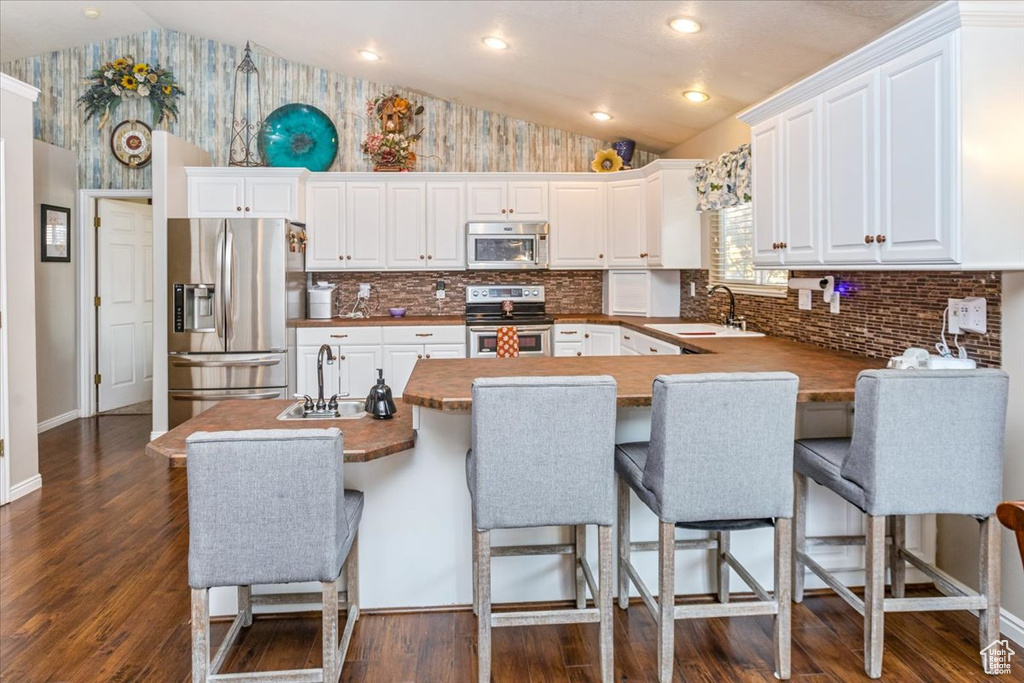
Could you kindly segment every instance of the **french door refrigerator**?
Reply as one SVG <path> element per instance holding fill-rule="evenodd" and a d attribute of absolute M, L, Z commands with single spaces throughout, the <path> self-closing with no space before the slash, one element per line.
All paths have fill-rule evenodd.
<path fill-rule="evenodd" d="M 290 252 L 287 237 L 289 227 L 286 220 L 223 219 L 168 220 L 168 257 L 169 301 L 168 347 L 169 427 L 173 427 L 225 399 L 255 400 L 285 398 L 291 395 L 288 354 L 294 332 L 287 320 L 304 317 L 304 277 L 301 254 Z"/>

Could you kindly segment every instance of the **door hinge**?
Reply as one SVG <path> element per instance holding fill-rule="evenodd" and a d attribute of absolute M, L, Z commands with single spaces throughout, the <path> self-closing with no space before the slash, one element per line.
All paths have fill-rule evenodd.
<path fill-rule="evenodd" d="M 94 219 L 94 228 L 100 228 L 101 226 L 101 219 L 99 216 L 95 216 Z"/>
<path fill-rule="evenodd" d="M 3 457 L 5 454 L 5 443 L 4 439 L 0 439 L 0 457 Z"/>
<path fill-rule="evenodd" d="M 101 374 L 98 373 L 94 375 L 94 384 L 96 385 L 100 385 L 101 383 Z"/>
<path fill-rule="evenodd" d="M 101 305 L 101 297 L 97 295 L 98 296 L 94 296 L 94 307 L 100 307 Z"/>

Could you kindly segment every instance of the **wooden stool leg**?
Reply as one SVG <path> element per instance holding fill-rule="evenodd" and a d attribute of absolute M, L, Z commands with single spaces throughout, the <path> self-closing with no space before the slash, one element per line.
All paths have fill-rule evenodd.
<path fill-rule="evenodd" d="M 870 678 L 877 678 L 881 677 L 884 639 L 884 610 L 883 605 L 885 585 L 885 540 L 886 518 L 882 516 L 867 516 L 866 547 L 864 615 L 864 647 L 865 671 Z"/>
<path fill-rule="evenodd" d="M 728 603 L 730 591 L 730 568 L 725 559 L 725 553 L 729 551 L 730 547 L 730 532 L 721 530 L 718 534 L 717 563 L 718 585 L 718 598 L 720 603 Z"/>
<path fill-rule="evenodd" d="M 808 489 L 808 481 L 806 477 L 798 473 L 794 473 L 794 507 L 793 530 L 792 575 L 792 602 L 801 603 L 803 599 L 805 578 L 805 567 L 799 557 L 799 553 L 806 552 L 806 513 Z"/>
<path fill-rule="evenodd" d="M 614 677 L 613 611 L 612 567 L 613 559 L 611 539 L 612 533 L 610 526 L 598 526 L 599 580 L 599 590 L 600 596 L 594 596 L 600 612 L 600 642 L 601 676 L 602 683 L 613 683 Z"/>
<path fill-rule="evenodd" d="M 778 609 L 774 622 L 773 637 L 776 677 L 781 680 L 789 680 L 791 672 L 791 622 L 792 604 L 791 600 L 792 542 L 792 520 L 778 517 L 775 521 L 775 577 L 774 596 Z"/>
<path fill-rule="evenodd" d="M 1000 637 L 1000 564 L 1001 560 L 1000 531 L 995 515 L 987 517 L 981 524 L 980 535 L 980 552 L 979 565 L 980 571 L 979 592 L 986 598 L 986 609 L 979 610 L 979 625 L 980 647 L 984 648 Z"/>
<path fill-rule="evenodd" d="M 674 603 L 675 527 L 673 523 L 659 522 L 659 588 L 658 609 L 659 607 L 657 656 L 660 683 L 671 683 L 672 679 L 674 650 Z"/>
<path fill-rule="evenodd" d="M 206 683 L 209 675 L 210 659 L 209 590 L 192 588 L 191 593 L 191 622 L 192 644 L 192 682 L 197 683 Z"/>
<path fill-rule="evenodd" d="M 581 524 L 573 526 L 572 531 L 573 542 L 575 547 L 574 558 L 576 605 L 577 610 L 586 608 L 587 589 L 586 580 L 584 576 L 582 564 L 586 556 L 586 525 Z M 594 596 L 596 602 L 597 596 Z"/>
<path fill-rule="evenodd" d="M 340 664 L 338 660 L 339 606 L 339 599 L 338 580 L 326 582 L 322 582 L 322 639 L 323 679 L 324 683 L 335 683 L 340 675 Z"/>
<path fill-rule="evenodd" d="M 617 529 L 618 535 L 617 539 L 618 551 L 618 606 L 622 609 L 628 609 L 629 603 L 629 591 L 630 581 L 626 566 L 630 559 L 630 493 L 628 484 L 618 477 L 618 510 Z"/>
<path fill-rule="evenodd" d="M 238 612 L 243 615 L 242 627 L 247 627 L 252 625 L 253 616 L 252 616 L 251 593 L 251 586 L 238 586 L 237 592 L 238 598 Z"/>
<path fill-rule="evenodd" d="M 479 683 L 490 683 L 491 671 L 491 591 L 490 568 L 491 560 L 490 537 L 489 531 L 474 531 L 477 538 L 477 572 L 476 577 L 478 597 L 478 679 Z"/>
<path fill-rule="evenodd" d="M 889 559 L 891 586 L 891 590 L 893 598 L 905 598 L 905 591 L 906 564 L 900 555 L 900 551 L 905 547 L 906 525 L 906 517 L 902 515 L 895 515 L 890 517 L 892 542 L 889 548 Z"/>

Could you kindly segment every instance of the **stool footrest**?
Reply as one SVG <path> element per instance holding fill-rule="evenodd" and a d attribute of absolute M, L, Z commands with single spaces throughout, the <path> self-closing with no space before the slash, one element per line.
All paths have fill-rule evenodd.
<path fill-rule="evenodd" d="M 323 679 L 322 669 L 306 669 L 302 670 L 254 672 L 248 673 L 215 674 L 208 677 L 208 681 L 212 683 L 219 682 L 225 682 L 246 683 L 258 681 L 272 681 L 282 683 L 322 683 Z"/>
<path fill-rule="evenodd" d="M 838 580 L 838 579 L 815 560 L 802 551 L 797 550 L 795 553 L 800 562 L 808 568 L 833 590 L 862 616 L 864 616 L 864 601 Z"/>
<path fill-rule="evenodd" d="M 533 611 L 498 613 L 491 613 L 491 627 L 569 624 L 580 623 L 595 623 L 600 621 L 600 612 L 597 607 L 581 609 L 542 611 Z"/>
<path fill-rule="evenodd" d="M 256 606 L 278 606 L 312 604 L 322 604 L 323 597 L 321 592 L 305 592 L 303 593 L 279 593 L 253 594 L 251 597 L 251 605 Z M 347 604 L 347 592 L 343 591 L 339 591 L 339 600 Z"/>
<path fill-rule="evenodd" d="M 865 545 L 865 535 L 838 535 L 836 536 L 812 537 L 805 537 L 805 546 L 836 546 Z M 886 537 L 886 545 L 891 545 L 892 541 L 891 537 Z"/>
<path fill-rule="evenodd" d="M 751 589 L 759 600 L 766 603 L 773 601 L 773 597 L 764 589 L 741 563 L 728 551 L 724 551 L 722 554 L 725 560 L 729 565 Z"/>
<path fill-rule="evenodd" d="M 701 539 L 685 539 L 675 540 L 675 550 L 712 550 L 718 548 L 718 542 L 716 537 Z M 630 542 L 630 551 L 653 552 L 658 550 L 658 541 Z"/>
<path fill-rule="evenodd" d="M 883 612 L 953 611 L 960 610 L 971 610 L 986 609 L 986 597 L 977 595 L 975 596 L 929 597 L 909 598 L 886 598 L 883 602 Z"/>
<path fill-rule="evenodd" d="M 715 603 L 703 605 L 675 605 L 673 612 L 674 619 L 698 619 L 743 616 L 773 615 L 778 613 L 778 604 L 773 601 L 764 602 L 760 601 L 746 602 Z"/>
<path fill-rule="evenodd" d="M 542 544 L 538 545 L 525 545 L 491 546 L 491 556 L 496 557 L 542 555 L 563 554 L 574 554 L 576 547 L 572 544 Z"/>

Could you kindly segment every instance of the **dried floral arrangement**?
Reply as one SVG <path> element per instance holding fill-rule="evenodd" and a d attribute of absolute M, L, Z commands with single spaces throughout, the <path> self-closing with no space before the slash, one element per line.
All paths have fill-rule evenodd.
<path fill-rule="evenodd" d="M 132 55 L 128 55 L 107 63 L 94 70 L 84 82 L 92 84 L 78 100 L 78 105 L 84 107 L 87 121 L 95 117 L 99 119 L 97 127 L 102 128 L 124 98 L 148 99 L 152 108 L 154 119 L 158 124 L 177 119 L 178 111 L 177 98 L 184 94 L 171 71 L 158 65 L 135 61 Z"/>
<path fill-rule="evenodd" d="M 375 171 L 408 171 L 413 169 L 418 158 L 411 148 L 411 144 L 422 138 L 422 129 L 416 132 L 408 132 L 415 116 L 422 114 L 424 106 L 412 104 L 408 99 L 393 94 L 379 96 L 367 101 L 367 115 L 370 119 L 379 123 L 379 130 L 374 130 L 368 134 L 361 147 L 363 154 L 373 162 Z"/>

